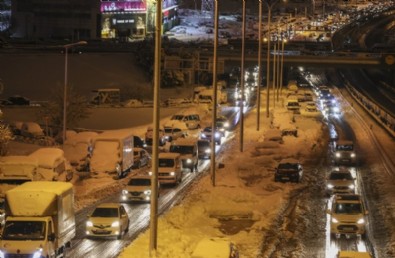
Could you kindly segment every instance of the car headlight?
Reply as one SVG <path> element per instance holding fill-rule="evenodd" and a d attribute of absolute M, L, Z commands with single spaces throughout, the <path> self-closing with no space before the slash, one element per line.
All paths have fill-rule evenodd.
<path fill-rule="evenodd" d="M 223 126 L 226 128 L 228 128 L 230 126 L 228 122 L 225 122 Z"/>
<path fill-rule="evenodd" d="M 33 258 L 41 258 L 42 257 L 42 253 L 43 249 L 42 248 L 38 248 L 34 253 L 32 257 Z"/>
<path fill-rule="evenodd" d="M 122 190 L 122 194 L 124 195 L 128 195 L 126 194 L 130 193 L 126 190 Z"/>
<path fill-rule="evenodd" d="M 116 221 L 112 223 L 111 226 L 112 227 L 119 227 L 120 225 L 119 221 Z"/>
<path fill-rule="evenodd" d="M 328 184 L 327 187 L 328 189 L 332 189 L 334 186 L 332 184 Z"/>
<path fill-rule="evenodd" d="M 216 132 L 215 135 L 216 138 L 219 138 L 220 137 L 220 133 Z"/>
<path fill-rule="evenodd" d="M 86 223 L 87 228 L 88 227 L 92 227 L 93 225 L 93 223 L 92 222 L 88 220 Z"/>
<path fill-rule="evenodd" d="M 339 111 L 340 113 L 340 109 L 337 107 L 335 107 L 334 110 L 334 112 L 338 113 Z"/>
<path fill-rule="evenodd" d="M 350 189 L 355 189 L 355 185 L 352 184 L 348 186 Z"/>
<path fill-rule="evenodd" d="M 153 173 L 154 172 L 150 171 L 148 173 L 151 177 Z"/>
<path fill-rule="evenodd" d="M 335 218 L 333 218 L 331 219 L 332 223 L 338 223 L 339 221 Z"/>
<path fill-rule="evenodd" d="M 358 224 L 365 224 L 365 222 L 364 218 L 362 218 L 358 220 L 357 223 Z"/>
<path fill-rule="evenodd" d="M 169 172 L 170 176 L 175 176 L 175 172 L 170 172 L 170 174 Z"/>
<path fill-rule="evenodd" d="M 211 149 L 207 149 L 206 148 L 205 153 L 211 153 Z"/>
<path fill-rule="evenodd" d="M 0 250 L 0 258 L 4 258 L 5 256 L 4 252 Z"/>
<path fill-rule="evenodd" d="M 192 160 L 190 159 L 186 159 L 186 163 L 190 164 L 191 162 L 192 164 Z"/>
<path fill-rule="evenodd" d="M 341 155 L 338 151 L 335 155 L 337 158 L 341 157 Z"/>
<path fill-rule="evenodd" d="M 351 157 L 353 158 L 357 156 L 356 155 L 355 153 L 351 153 Z"/>
<path fill-rule="evenodd" d="M 201 136 L 202 137 L 206 138 L 206 134 L 202 133 Z"/>
<path fill-rule="evenodd" d="M 145 190 L 144 193 L 146 195 L 150 195 L 151 194 L 151 190 Z"/>

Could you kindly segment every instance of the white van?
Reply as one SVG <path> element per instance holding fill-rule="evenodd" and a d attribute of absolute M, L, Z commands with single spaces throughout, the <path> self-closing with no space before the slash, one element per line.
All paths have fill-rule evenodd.
<path fill-rule="evenodd" d="M 37 174 L 41 176 L 42 180 L 51 181 L 70 181 L 73 176 L 73 171 L 71 166 L 64 156 L 64 151 L 58 148 L 41 148 L 33 152 L 29 156 L 37 160 L 38 164 Z"/>

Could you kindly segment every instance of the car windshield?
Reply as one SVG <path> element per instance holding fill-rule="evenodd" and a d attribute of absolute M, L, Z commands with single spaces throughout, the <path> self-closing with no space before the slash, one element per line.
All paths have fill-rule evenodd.
<path fill-rule="evenodd" d="M 180 145 L 172 145 L 170 148 L 170 152 L 184 154 L 193 154 L 194 146 Z"/>
<path fill-rule="evenodd" d="M 335 207 L 335 213 L 340 214 L 358 214 L 362 213 L 362 208 L 360 203 L 337 203 Z"/>
<path fill-rule="evenodd" d="M 46 226 L 45 222 L 39 221 L 7 221 L 5 225 L 2 237 L 3 240 L 44 240 L 45 238 Z"/>
<path fill-rule="evenodd" d="M 164 132 L 167 133 L 172 133 L 173 132 L 173 128 L 166 128 L 168 127 L 164 128 Z"/>
<path fill-rule="evenodd" d="M 91 216 L 92 217 L 118 217 L 118 209 L 116 208 L 101 208 L 99 207 L 95 209 Z"/>
<path fill-rule="evenodd" d="M 198 141 L 198 147 L 201 148 L 205 148 L 210 147 L 210 142 L 208 141 Z"/>
<path fill-rule="evenodd" d="M 279 170 L 298 170 L 298 164 L 292 163 L 280 163 L 278 167 Z"/>
<path fill-rule="evenodd" d="M 151 185 L 151 181 L 150 179 L 140 178 L 141 179 L 133 178 L 135 179 L 131 179 L 128 184 L 130 186 L 147 186 Z"/>
<path fill-rule="evenodd" d="M 352 175 L 349 173 L 331 173 L 329 179 L 332 180 L 353 180 Z"/>
<path fill-rule="evenodd" d="M 165 159 L 161 158 L 160 160 L 159 158 L 159 162 L 158 166 L 161 167 L 174 167 L 174 163 L 175 163 L 174 159 Z"/>
<path fill-rule="evenodd" d="M 352 151 L 353 149 L 353 145 L 337 145 L 336 148 L 337 150 L 344 151 Z"/>
<path fill-rule="evenodd" d="M 211 127 L 206 127 L 204 130 L 204 132 L 211 133 L 212 129 Z"/>

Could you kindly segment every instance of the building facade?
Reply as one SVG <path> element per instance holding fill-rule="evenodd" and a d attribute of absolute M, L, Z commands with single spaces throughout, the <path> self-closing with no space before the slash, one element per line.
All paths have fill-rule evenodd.
<path fill-rule="evenodd" d="M 156 0 L 42 0 L 12 0 L 11 13 L 12 17 L 11 24 L 12 37 L 28 39 L 66 39 L 73 41 L 92 39 L 121 39 L 126 40 L 144 37 L 154 32 L 156 14 Z M 163 0 L 162 3 L 162 33 L 179 24 L 177 0 Z"/>

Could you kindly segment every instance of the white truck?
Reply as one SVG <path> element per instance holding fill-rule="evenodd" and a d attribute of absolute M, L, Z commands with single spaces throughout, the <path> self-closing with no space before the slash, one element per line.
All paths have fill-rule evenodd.
<path fill-rule="evenodd" d="M 65 249 L 70 246 L 72 238 L 74 238 L 76 233 L 74 210 L 73 204 L 74 200 L 73 185 L 67 182 L 52 182 L 42 181 L 40 182 L 27 182 L 11 190 L 7 191 L 6 196 L 5 210 L 7 215 L 0 243 L 0 257 L 55 257 L 60 256 L 64 257 Z"/>
<path fill-rule="evenodd" d="M 115 173 L 120 178 L 124 177 L 131 169 L 134 163 L 133 143 L 134 135 L 132 131 L 128 129 L 122 129 L 118 130 L 109 130 L 102 133 L 93 139 L 93 148 L 89 166 L 91 173 L 107 173 L 111 174 Z"/>

